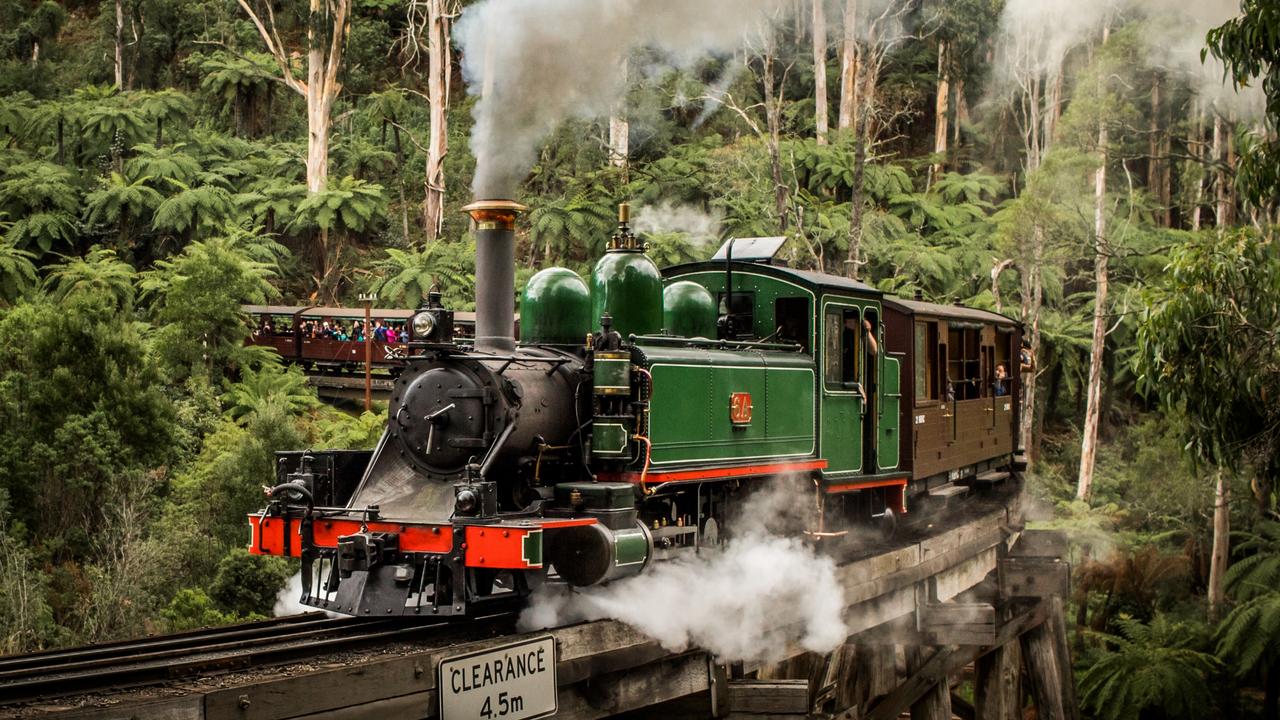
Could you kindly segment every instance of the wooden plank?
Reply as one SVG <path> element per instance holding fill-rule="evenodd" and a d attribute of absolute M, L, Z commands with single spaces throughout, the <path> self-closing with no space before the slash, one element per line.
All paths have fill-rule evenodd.
<path fill-rule="evenodd" d="M 298 717 L 291 720 L 385 720 L 390 717 L 399 720 L 423 720 L 436 717 L 438 706 L 435 691 L 402 696 L 368 704 L 357 705 Z"/>
<path fill-rule="evenodd" d="M 997 635 L 995 609 L 992 605 L 983 603 L 943 603 L 927 605 L 921 612 L 921 629 L 932 644 L 945 645 L 953 644 L 964 645 L 988 645 L 995 642 Z"/>
<path fill-rule="evenodd" d="M 992 547 L 978 553 L 954 566 L 935 575 L 933 579 L 936 600 L 946 602 L 974 587 L 985 579 L 996 566 L 998 559 L 998 547 Z"/>
<path fill-rule="evenodd" d="M 950 673 L 946 671 L 945 665 L 940 668 L 933 684 L 927 687 L 911 705 L 910 712 L 912 720 L 952 720 L 952 709 L 950 701 Z M 926 653 L 921 646 L 913 646 L 907 650 L 909 673 L 928 666 L 925 661 Z M 941 648 L 933 653 L 936 657 L 951 652 L 950 648 Z"/>
<path fill-rule="evenodd" d="M 42 712 L 41 717 L 51 717 L 60 720 L 159 720 L 204 720 L 205 716 L 203 698 L 197 694 L 178 697 L 148 700 L 140 702 L 132 702 L 111 706 L 84 707 L 59 711 L 54 703 L 48 703 L 42 706 L 32 706 Z M 42 714 L 48 709 L 54 710 L 46 714 Z"/>
<path fill-rule="evenodd" d="M 808 680 L 736 680 L 728 683 L 727 691 L 730 711 L 734 713 L 767 714 L 793 714 L 806 715 L 809 709 L 809 696 L 810 690 Z"/>
<path fill-rule="evenodd" d="M 555 717 L 559 720 L 592 720 L 652 706 L 708 690 L 707 656 L 702 653 L 690 653 L 630 670 L 606 674 L 568 687 L 562 687 L 559 694 L 559 710 Z"/>
<path fill-rule="evenodd" d="M 1069 592 L 1070 568 L 1068 563 L 1046 558 L 1001 558 L 998 563 L 999 588 L 1003 598 L 1043 598 L 1064 596 Z"/>

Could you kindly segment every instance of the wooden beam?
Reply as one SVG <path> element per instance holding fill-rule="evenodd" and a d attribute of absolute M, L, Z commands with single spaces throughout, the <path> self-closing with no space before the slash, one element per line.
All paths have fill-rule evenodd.
<path fill-rule="evenodd" d="M 993 649 L 986 646 L 945 646 L 933 655 L 919 670 L 873 707 L 863 717 L 867 720 L 895 720 L 926 692 L 944 678 L 957 671 Z M 1043 627 L 1046 611 L 1044 603 L 1037 603 L 1033 608 L 1020 614 L 1001 628 L 995 647 L 1016 639 L 1030 629 Z"/>
<path fill-rule="evenodd" d="M 806 716 L 809 710 L 809 682 L 805 680 L 736 680 L 728 683 L 728 700 L 731 713 L 782 715 L 791 714 Z"/>
<path fill-rule="evenodd" d="M 930 640 L 929 644 L 940 645 L 956 644 L 963 645 L 989 645 L 995 642 L 997 634 L 996 625 L 996 613 L 993 605 L 985 603 L 929 603 L 921 609 L 920 631 Z"/>
<path fill-rule="evenodd" d="M 1070 564 L 1056 559 L 1005 557 L 998 561 L 999 584 L 1002 597 L 1007 599 L 1016 598 L 1043 598 L 1064 596 L 1069 592 Z"/>

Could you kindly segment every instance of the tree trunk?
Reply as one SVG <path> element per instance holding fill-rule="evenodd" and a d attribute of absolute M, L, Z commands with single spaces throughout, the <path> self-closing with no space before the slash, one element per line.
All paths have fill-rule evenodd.
<path fill-rule="evenodd" d="M 774 80 L 774 49 L 770 46 L 761 56 L 764 93 L 764 106 L 766 117 L 768 134 L 767 141 L 770 160 L 772 181 L 774 186 L 775 211 L 778 221 L 779 230 L 782 235 L 787 234 L 788 222 L 788 209 L 789 191 L 783 181 L 780 151 L 781 116 L 783 99 L 775 95 Z"/>
<path fill-rule="evenodd" d="M 847 130 L 853 126 L 855 109 L 857 102 L 858 51 L 856 38 L 857 20 L 857 0 L 846 0 L 844 13 L 841 55 L 841 89 L 837 128 L 841 130 Z"/>
<path fill-rule="evenodd" d="M 1099 119 L 1098 142 L 1100 162 L 1095 174 L 1095 201 L 1094 205 L 1095 235 L 1095 301 L 1089 375 L 1087 387 L 1085 417 L 1082 433 L 1081 455 L 1076 498 L 1087 503 L 1091 499 L 1101 401 L 1101 381 L 1106 330 L 1106 303 L 1108 288 L 1108 267 L 1109 252 L 1106 242 L 1106 169 L 1108 158 L 1108 130 L 1105 116 Z M 1103 44 L 1107 41 L 1109 29 L 1104 25 Z"/>
<path fill-rule="evenodd" d="M 1192 135 L 1188 141 L 1189 148 L 1195 164 L 1200 165 L 1197 169 L 1203 172 L 1203 131 L 1204 109 L 1199 100 L 1193 100 L 1193 112 L 1195 119 Z M 1193 231 L 1199 231 L 1201 226 L 1202 210 L 1201 206 L 1203 197 L 1204 183 L 1204 177 L 1198 177 L 1192 197 L 1192 217 L 1191 226 Z"/>
<path fill-rule="evenodd" d="M 1229 505 L 1230 484 L 1224 471 L 1219 469 L 1216 476 L 1216 481 L 1211 560 L 1208 587 L 1209 617 L 1211 622 L 1215 622 L 1219 619 L 1225 600 L 1225 572 L 1228 561 L 1230 524 Z"/>
<path fill-rule="evenodd" d="M 123 36 L 124 22 L 123 0 L 115 0 L 114 52 L 114 79 L 117 90 L 124 91 L 123 62 L 124 38 Z"/>
<path fill-rule="evenodd" d="M 935 104 L 935 136 L 934 153 L 936 159 L 930 170 L 929 181 L 931 185 L 945 169 L 948 143 L 948 127 L 950 100 L 950 82 L 948 62 L 948 44 L 944 41 L 939 41 L 938 46 L 937 71 L 937 82 Z"/>
<path fill-rule="evenodd" d="M 629 143 L 629 123 L 626 113 L 625 100 L 620 99 L 613 109 L 609 121 L 609 136 L 608 143 L 610 164 L 622 170 L 623 175 L 622 184 L 628 183 Z M 628 62 L 624 56 L 620 69 L 620 73 L 623 78 L 628 78 Z"/>
<path fill-rule="evenodd" d="M 1161 169 L 1162 160 L 1161 155 L 1162 146 L 1160 128 L 1161 92 L 1162 78 L 1160 74 L 1156 73 L 1153 78 L 1151 92 L 1148 152 L 1147 184 L 1149 192 L 1156 198 L 1158 203 L 1160 199 Z M 1157 209 L 1156 217 L 1158 223 L 1162 211 Z"/>
<path fill-rule="evenodd" d="M 410 232 L 409 213 L 406 195 L 406 185 L 404 177 L 404 156 L 399 127 L 397 126 L 392 128 L 397 167 L 397 181 L 402 224 L 402 237 L 407 244 Z"/>
<path fill-rule="evenodd" d="M 1037 389 L 1037 377 L 1040 353 L 1041 314 L 1043 299 L 1042 263 L 1044 254 L 1045 238 L 1043 228 L 1037 224 L 1032 230 L 1030 247 L 1024 248 L 1020 272 L 1023 303 L 1022 321 L 1028 332 L 1029 351 L 1033 360 L 1034 370 L 1022 374 L 1023 405 L 1020 417 L 1020 439 L 1030 467 L 1037 459 L 1033 437 L 1034 422 L 1038 396 Z"/>
<path fill-rule="evenodd" d="M 426 165 L 423 210 L 424 229 L 427 241 L 431 242 L 439 238 L 442 228 L 445 197 L 445 181 L 442 164 L 447 151 L 447 122 L 448 82 L 451 71 L 451 53 L 448 26 L 448 14 L 444 0 L 429 0 L 428 12 L 428 100 L 430 108 L 428 151 Z"/>
<path fill-rule="evenodd" d="M 1058 122 L 1061 116 L 1063 87 L 1063 71 L 1060 63 L 1053 71 L 1053 75 L 1045 100 L 1045 107 L 1043 119 L 1044 126 L 1041 141 L 1043 150 L 1047 152 L 1048 147 L 1054 144 Z"/>
<path fill-rule="evenodd" d="M 827 144 L 828 122 L 827 69 L 827 27 L 825 17 L 825 0 L 812 0 L 812 43 L 815 83 L 815 120 L 817 145 Z"/>
<path fill-rule="evenodd" d="M 1227 213 L 1226 175 L 1224 157 L 1224 135 L 1223 120 L 1221 114 L 1215 113 L 1213 126 L 1212 163 L 1214 170 L 1215 200 L 1215 225 L 1220 235 L 1225 228 Z"/>
<path fill-rule="evenodd" d="M 864 196 L 863 187 L 866 159 L 865 136 L 865 112 L 860 107 L 857 111 L 854 127 L 855 142 L 854 173 L 852 184 L 851 211 L 849 234 L 848 253 L 845 264 L 845 275 L 851 279 L 858 279 L 861 262 L 861 236 L 862 232 Z"/>

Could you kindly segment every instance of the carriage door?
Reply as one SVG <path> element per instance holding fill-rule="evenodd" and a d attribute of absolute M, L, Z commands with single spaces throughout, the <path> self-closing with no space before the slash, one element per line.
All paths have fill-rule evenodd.
<path fill-rule="evenodd" d="M 859 361 L 862 351 L 860 308 L 855 305 L 829 301 L 823 304 L 822 323 L 823 371 L 821 401 L 821 453 L 828 463 L 827 474 L 858 472 L 862 467 L 862 424 L 865 405 L 862 396 L 862 386 L 859 379 Z"/>
<path fill-rule="evenodd" d="M 900 363 L 901 353 L 889 354 L 886 349 L 881 352 L 881 370 L 879 380 L 879 392 L 880 396 L 878 426 L 877 467 L 881 471 L 892 470 L 898 468 L 900 447 L 899 436 L 900 410 Z"/>

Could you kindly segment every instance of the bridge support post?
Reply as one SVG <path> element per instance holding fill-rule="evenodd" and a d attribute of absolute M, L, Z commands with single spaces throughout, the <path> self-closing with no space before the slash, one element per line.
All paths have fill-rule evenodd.
<path fill-rule="evenodd" d="M 910 713 L 912 720 L 951 720 L 952 714 L 950 679 L 944 669 L 936 682 L 911 706 Z M 928 654 L 921 646 L 911 646 L 907 649 L 909 673 L 914 674 L 922 670 L 928 661 L 934 656 L 948 651 L 940 647 Z"/>
<path fill-rule="evenodd" d="M 1021 706 L 1022 698 L 1021 672 L 1022 668 L 1020 642 L 1009 642 L 978 658 L 975 664 L 976 675 L 974 692 L 976 720 L 1022 720 Z"/>

